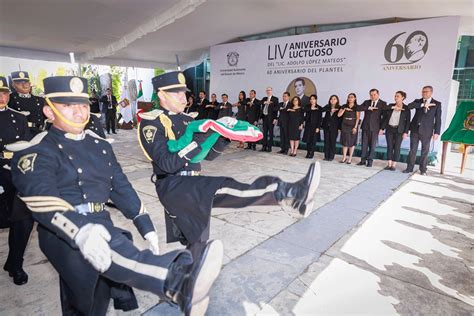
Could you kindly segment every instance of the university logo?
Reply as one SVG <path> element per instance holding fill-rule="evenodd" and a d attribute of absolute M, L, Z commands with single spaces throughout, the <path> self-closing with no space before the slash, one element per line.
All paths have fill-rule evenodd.
<path fill-rule="evenodd" d="M 233 67 L 237 66 L 239 57 L 239 54 L 236 52 L 229 52 L 227 55 L 227 61 L 229 66 Z"/>
<path fill-rule="evenodd" d="M 385 46 L 384 55 L 386 61 L 390 64 L 412 64 L 421 60 L 426 54 L 428 50 L 428 38 L 425 32 L 419 30 L 413 32 L 407 36 L 405 36 L 406 32 L 399 33 L 391 38 Z"/>

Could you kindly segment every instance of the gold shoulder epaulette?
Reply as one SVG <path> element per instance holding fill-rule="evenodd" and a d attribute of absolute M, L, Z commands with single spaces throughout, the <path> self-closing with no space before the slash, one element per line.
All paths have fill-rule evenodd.
<path fill-rule="evenodd" d="M 29 141 L 20 141 L 10 144 L 6 145 L 5 147 L 8 151 L 17 152 L 31 147 L 36 145 L 40 143 L 45 136 L 46 136 L 48 132 L 46 131 L 45 131 L 38 134 Z"/>
<path fill-rule="evenodd" d="M 30 112 L 28 111 L 19 111 L 14 109 L 10 107 L 8 107 L 8 109 L 16 113 L 26 116 L 30 115 Z"/>
<path fill-rule="evenodd" d="M 88 129 L 86 129 L 85 132 L 86 134 L 98 139 L 105 141 L 111 144 L 114 142 L 114 139 L 106 139 L 101 137 L 92 131 Z"/>
<path fill-rule="evenodd" d="M 163 112 L 164 111 L 156 109 L 148 112 L 140 113 L 139 116 L 143 119 L 149 120 L 153 120 L 160 116 Z"/>

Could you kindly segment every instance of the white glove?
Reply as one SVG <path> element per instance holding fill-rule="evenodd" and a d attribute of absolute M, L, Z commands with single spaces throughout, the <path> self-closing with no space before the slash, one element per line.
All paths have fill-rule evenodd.
<path fill-rule="evenodd" d="M 3 194 L 5 192 L 3 186 L 0 186 L 0 194 Z"/>
<path fill-rule="evenodd" d="M 108 270 L 112 262 L 111 257 L 111 250 L 108 243 L 111 239 L 111 236 L 104 226 L 99 224 L 87 224 L 80 229 L 75 238 L 75 241 L 84 257 L 95 269 L 102 273 Z"/>
<path fill-rule="evenodd" d="M 153 231 L 146 233 L 144 237 L 149 243 L 149 250 L 155 255 L 159 255 L 159 242 L 157 233 L 154 231 Z"/>

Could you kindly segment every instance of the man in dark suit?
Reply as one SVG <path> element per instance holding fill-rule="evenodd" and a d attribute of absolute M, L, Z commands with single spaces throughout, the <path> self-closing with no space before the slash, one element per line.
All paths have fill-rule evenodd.
<path fill-rule="evenodd" d="M 218 118 L 226 117 L 232 117 L 232 105 L 229 101 L 228 103 L 228 95 L 226 94 L 221 94 L 222 102 L 219 106 Z"/>
<path fill-rule="evenodd" d="M 110 130 L 112 129 L 112 133 L 116 134 L 115 126 L 116 124 L 116 111 L 117 101 L 115 97 L 116 96 L 113 96 L 110 88 L 106 88 L 106 94 L 101 97 L 100 101 L 102 104 L 102 110 L 105 115 L 106 119 L 106 126 L 107 134 L 110 134 Z"/>
<path fill-rule="evenodd" d="M 262 143 L 263 145 L 261 151 L 265 151 L 270 152 L 273 144 L 273 140 L 274 126 L 277 122 L 278 110 L 279 110 L 278 106 L 279 100 L 278 98 L 272 95 L 272 87 L 267 87 L 266 92 L 267 96 L 262 99 L 262 109 L 263 137 Z"/>
<path fill-rule="evenodd" d="M 257 125 L 259 118 L 260 120 L 261 110 L 261 101 L 257 99 L 256 98 L 256 91 L 254 90 L 250 90 L 249 94 L 249 98 L 247 104 L 247 121 L 253 125 Z M 256 150 L 256 144 L 254 143 L 248 143 L 248 146 L 245 148 L 248 149 Z"/>
<path fill-rule="evenodd" d="M 194 119 L 198 120 L 201 119 L 205 119 L 207 115 L 206 106 L 211 103 L 209 101 L 206 97 L 206 92 L 204 91 L 200 91 L 199 93 L 199 97 L 197 102 L 197 106 L 198 116 Z"/>
<path fill-rule="evenodd" d="M 283 102 L 279 103 L 278 119 L 278 123 L 280 128 L 280 145 L 281 149 L 278 153 L 284 154 L 288 154 L 289 145 L 288 122 L 288 114 L 287 110 L 291 107 L 290 96 L 290 92 L 284 92 L 282 98 Z"/>
<path fill-rule="evenodd" d="M 372 167 L 374 156 L 379 134 L 383 134 L 383 130 L 381 129 L 383 117 L 383 113 L 387 108 L 386 102 L 379 99 L 379 92 L 376 88 L 369 91 L 370 99 L 365 101 L 360 105 L 358 106 L 357 110 L 365 112 L 362 124 L 362 137 L 361 160 L 357 165 L 365 165 L 368 167 Z"/>
<path fill-rule="evenodd" d="M 405 173 L 409 173 L 413 172 L 419 143 L 421 141 L 420 174 L 425 176 L 427 169 L 428 155 L 431 139 L 437 140 L 439 136 L 441 127 L 441 116 L 442 110 L 440 102 L 432 98 L 433 88 L 432 86 L 426 86 L 422 88 L 422 98 L 414 100 L 413 102 L 409 104 L 409 108 L 416 108 L 415 116 L 413 118 L 410 125 L 410 149 L 407 167 L 403 172 Z"/>
<path fill-rule="evenodd" d="M 89 98 L 90 106 L 90 111 L 91 113 L 100 114 L 101 110 L 100 112 L 99 99 L 98 101 L 96 90 L 94 90 L 96 89 L 92 90 L 91 97 Z"/>

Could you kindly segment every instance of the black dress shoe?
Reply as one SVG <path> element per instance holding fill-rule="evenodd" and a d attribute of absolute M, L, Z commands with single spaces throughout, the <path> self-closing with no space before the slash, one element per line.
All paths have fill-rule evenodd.
<path fill-rule="evenodd" d="M 391 170 L 392 167 L 391 166 L 387 166 L 382 170 Z"/>
<path fill-rule="evenodd" d="M 248 146 L 243 149 L 248 150 L 252 149 L 252 147 L 250 146 Z"/>
<path fill-rule="evenodd" d="M 314 197 L 320 181 L 320 166 L 318 162 L 311 164 L 305 177 L 297 182 L 293 183 L 284 182 L 280 180 L 275 195 L 281 206 L 284 210 L 292 212 L 297 211 L 301 216 L 306 217 L 313 211 L 314 203 L 315 202 Z"/>
<path fill-rule="evenodd" d="M 395 171 L 396 169 L 396 168 L 392 166 L 392 168 L 391 166 L 389 170 L 391 171 Z"/>
<path fill-rule="evenodd" d="M 402 172 L 405 173 L 412 173 L 413 171 L 414 170 L 406 169 Z"/>
<path fill-rule="evenodd" d="M 259 150 L 262 152 L 266 152 L 266 150 L 267 152 L 266 147 L 263 147 Z"/>
<path fill-rule="evenodd" d="M 366 165 L 366 161 L 362 161 L 362 160 L 358 163 L 356 164 L 359 166 Z"/>
<path fill-rule="evenodd" d="M 372 167 L 372 161 L 368 161 L 367 163 L 367 167 Z"/>
<path fill-rule="evenodd" d="M 113 134 L 117 134 L 114 130 Z"/>
<path fill-rule="evenodd" d="M 310 154 L 310 152 L 307 152 L 306 156 L 305 157 L 305 158 L 309 158 Z"/>
<path fill-rule="evenodd" d="M 185 316 L 196 315 L 204 315 L 207 309 L 209 301 L 208 293 L 210 289 L 220 272 L 222 264 L 223 252 L 223 246 L 221 241 L 217 240 L 209 241 L 199 256 L 194 261 L 190 267 L 179 262 L 173 263 L 169 270 L 168 276 L 165 282 L 166 294 L 170 301 L 178 305 Z"/>
<path fill-rule="evenodd" d="M 19 270 L 13 271 L 9 271 L 9 276 L 13 278 L 13 280 L 14 284 L 18 285 L 22 285 L 27 283 L 28 281 L 28 276 L 26 272 L 21 268 Z"/>
<path fill-rule="evenodd" d="M 266 151 L 268 152 L 272 152 L 272 151 L 271 147 L 267 147 Z"/>
<path fill-rule="evenodd" d="M 426 176 L 426 171 L 420 171 L 420 175 L 425 176 Z"/>
<path fill-rule="evenodd" d="M 310 159 L 313 159 L 314 157 L 314 153 L 310 153 L 308 157 L 306 158 Z"/>

